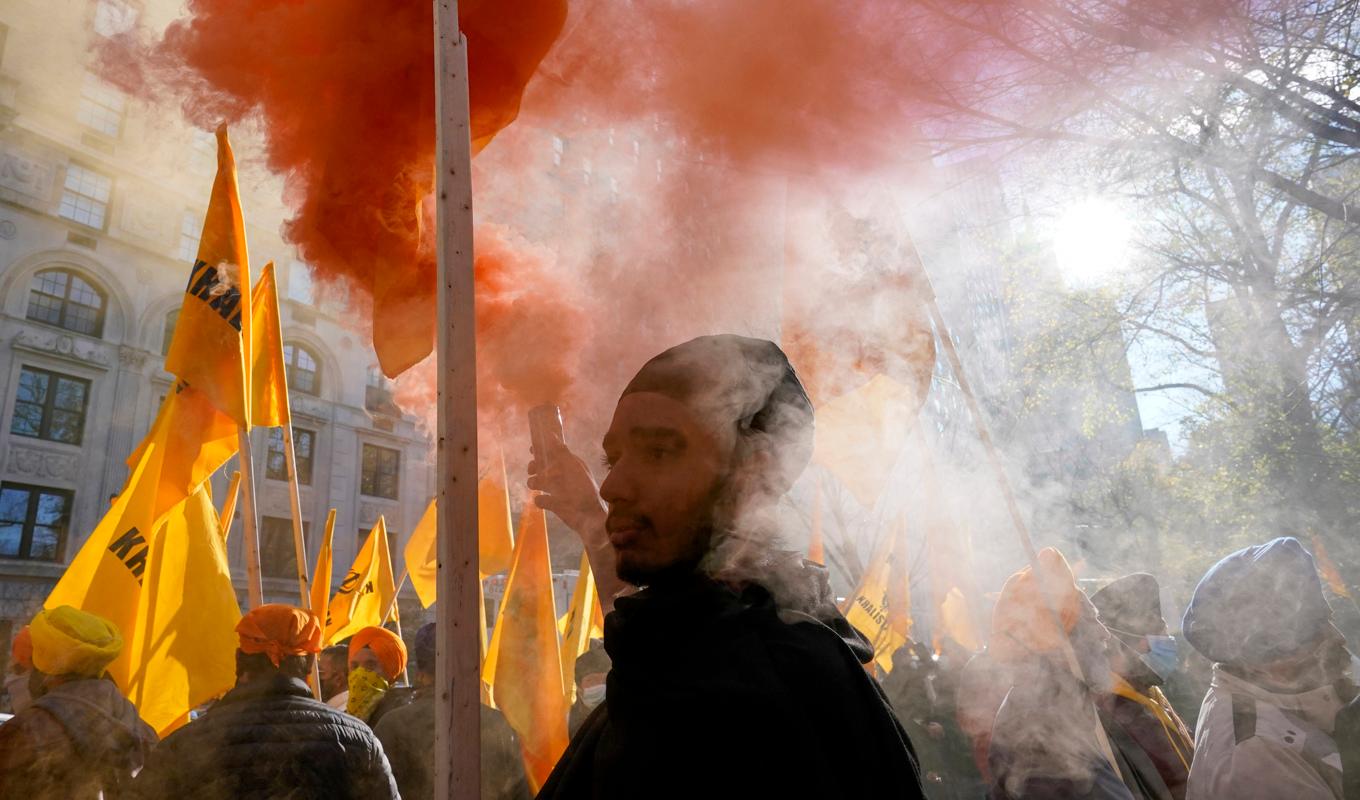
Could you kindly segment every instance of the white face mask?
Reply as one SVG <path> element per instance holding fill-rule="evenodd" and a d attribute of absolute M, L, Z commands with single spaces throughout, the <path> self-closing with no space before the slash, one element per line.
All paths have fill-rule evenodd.
<path fill-rule="evenodd" d="M 8 695 L 11 707 L 16 714 L 28 708 L 32 702 L 29 686 L 29 673 L 24 674 L 13 674 L 6 677 L 5 682 L 5 689 Z"/>
<path fill-rule="evenodd" d="M 606 685 L 602 683 L 582 688 L 580 692 L 582 703 L 589 708 L 593 708 L 597 706 L 605 699 L 606 691 Z"/>

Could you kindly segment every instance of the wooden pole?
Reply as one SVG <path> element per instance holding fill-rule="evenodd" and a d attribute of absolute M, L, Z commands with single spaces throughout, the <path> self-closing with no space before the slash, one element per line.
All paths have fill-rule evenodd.
<path fill-rule="evenodd" d="M 469 97 L 466 43 L 458 28 L 458 0 L 434 0 L 436 71 L 437 164 L 436 171 L 438 324 L 436 338 L 438 380 L 437 433 L 438 532 L 435 769 L 434 800 L 480 800 L 480 654 L 478 626 L 478 552 L 476 358 Z"/>
<path fill-rule="evenodd" d="M 399 595 L 406 582 L 408 575 L 407 569 L 403 567 L 391 602 L 384 615 L 384 624 L 391 619 L 395 624 L 397 637 L 403 638 L 400 614 L 393 614 L 397 611 Z M 404 666 L 401 676 L 403 683 L 410 685 L 408 669 Z"/>
<path fill-rule="evenodd" d="M 306 545 L 301 516 L 300 488 L 297 477 L 295 449 L 291 424 L 285 424 L 282 428 L 286 471 L 288 482 L 297 575 L 300 597 L 300 607 L 313 612 L 309 582 L 309 574 Z"/>
<path fill-rule="evenodd" d="M 241 481 L 241 511 L 243 519 L 244 546 L 243 550 L 248 582 L 247 588 L 248 606 L 253 609 L 263 604 L 260 555 L 253 475 L 253 462 L 250 435 L 244 428 L 239 428 L 238 434 Z"/>
<path fill-rule="evenodd" d="M 238 469 L 232 474 L 219 519 L 219 523 L 221 530 L 221 535 L 224 542 L 227 540 L 239 496 L 241 473 Z"/>
<path fill-rule="evenodd" d="M 931 281 L 913 238 L 908 235 L 908 246 L 915 263 L 917 276 L 933 323 L 936 329 L 936 339 L 942 344 L 952 372 L 963 396 L 976 430 L 1005 501 L 1014 526 L 1052 620 L 1059 630 L 1064 630 L 1054 598 L 1050 596 L 1042 579 L 1036 549 L 996 446 L 990 434 L 976 397 L 964 372 L 962 362 L 942 313 Z M 1097 744 L 1116 775 L 1122 775 L 1102 723 L 1097 717 L 1095 724 L 1095 736 Z M 1061 648 L 1067 666 L 1077 680 L 1084 680 L 1084 674 L 1069 637 L 1062 637 Z"/>

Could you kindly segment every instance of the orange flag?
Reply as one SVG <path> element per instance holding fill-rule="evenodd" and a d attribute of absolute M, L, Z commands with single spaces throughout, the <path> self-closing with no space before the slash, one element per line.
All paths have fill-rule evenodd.
<path fill-rule="evenodd" d="M 1349 598 L 1351 594 L 1349 589 L 1336 564 L 1330 557 L 1324 543 L 1318 535 L 1312 535 L 1311 540 L 1318 573 L 1334 594 L 1339 597 Z"/>
<path fill-rule="evenodd" d="M 242 428 L 250 428 L 248 368 L 251 339 L 250 286 L 246 236 L 237 185 L 234 156 L 224 127 L 217 130 L 218 170 L 213 186 L 195 263 L 191 267 L 175 331 L 165 362 L 165 369 L 206 395 L 213 405 Z"/>
<path fill-rule="evenodd" d="M 520 738 L 527 775 L 535 792 L 541 787 L 568 744 L 567 705 L 562 679 L 561 658 L 545 517 L 543 511 L 529 503 L 522 513 L 521 528 L 514 550 L 514 558 L 491 643 L 489 661 L 494 658 L 493 700 Z"/>

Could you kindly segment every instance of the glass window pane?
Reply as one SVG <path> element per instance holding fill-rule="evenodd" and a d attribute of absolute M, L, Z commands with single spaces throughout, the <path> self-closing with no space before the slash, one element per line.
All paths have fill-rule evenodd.
<path fill-rule="evenodd" d="M 45 402 L 47 389 L 49 384 L 49 374 L 25 368 L 21 372 L 21 378 L 17 398 L 18 402 L 41 404 Z"/>
<path fill-rule="evenodd" d="M 68 498 L 63 495 L 51 493 L 41 493 L 38 498 L 38 505 L 35 520 L 38 525 L 61 526 L 64 522 L 68 509 Z"/>
<path fill-rule="evenodd" d="M 47 439 L 70 444 L 80 444 L 83 425 L 83 414 L 58 410 L 53 412 L 48 432 Z"/>
<path fill-rule="evenodd" d="M 22 526 L 14 523 L 0 523 L 0 557 L 18 557 L 22 539 Z"/>
<path fill-rule="evenodd" d="M 58 553 L 60 542 L 60 529 L 44 526 L 35 526 L 29 551 L 28 557 L 33 559 L 54 561 L 58 559 Z"/>
<path fill-rule="evenodd" d="M 70 411 L 83 411 L 85 406 L 85 399 L 86 385 L 84 381 L 75 380 L 67 378 L 58 378 L 56 385 L 56 394 L 54 398 L 54 407 Z"/>
<path fill-rule="evenodd" d="M 19 435 L 36 437 L 41 435 L 42 407 L 29 404 L 20 404 L 16 406 L 11 426 L 11 433 Z"/>
<path fill-rule="evenodd" d="M 11 522 L 22 523 L 26 521 L 30 492 L 26 490 L 7 487 L 0 491 L 0 522 Z"/>
<path fill-rule="evenodd" d="M 310 430 L 294 429 L 294 444 L 296 455 L 299 459 L 305 458 L 310 459 L 312 454 L 313 434 Z"/>

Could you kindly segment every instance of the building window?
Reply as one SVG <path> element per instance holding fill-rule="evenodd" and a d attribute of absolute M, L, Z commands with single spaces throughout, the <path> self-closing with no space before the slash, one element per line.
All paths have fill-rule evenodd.
<path fill-rule="evenodd" d="M 107 176 L 73 163 L 68 165 L 60 204 L 58 211 L 59 216 L 96 229 L 104 229 L 113 180 Z"/>
<path fill-rule="evenodd" d="M 162 353 L 163 357 L 167 356 L 172 343 L 177 324 L 178 317 L 181 309 L 177 307 L 166 314 L 163 330 Z"/>
<path fill-rule="evenodd" d="M 362 450 L 361 479 L 361 493 L 365 495 L 397 500 L 399 491 L 400 451 L 364 443 Z"/>
<path fill-rule="evenodd" d="M 38 272 L 32 280 L 26 316 L 30 320 L 49 324 L 79 333 L 97 337 L 101 336 L 104 319 L 105 298 L 103 293 L 76 273 L 61 269 Z"/>
<path fill-rule="evenodd" d="M 185 210 L 182 219 L 177 256 L 180 261 L 192 264 L 196 261 L 199 247 L 203 221 L 203 216 L 191 210 Z"/>
<path fill-rule="evenodd" d="M 11 434 L 77 445 L 81 444 L 90 381 L 26 366 L 22 368 L 11 429 Z"/>
<path fill-rule="evenodd" d="M 300 485 L 311 485 L 315 436 L 315 431 L 293 427 L 293 433 L 298 481 Z M 270 431 L 267 453 L 266 478 L 283 481 L 287 481 L 286 459 L 282 428 L 274 428 Z"/>
<path fill-rule="evenodd" d="M 292 523 L 291 518 L 282 518 L 265 516 L 261 518 L 260 535 L 260 548 L 261 570 L 264 576 L 274 578 L 297 579 L 297 564 Z M 308 539 L 309 526 L 304 520 L 303 525 L 304 542 Z"/>
<path fill-rule="evenodd" d="M 288 275 L 287 295 L 288 299 L 307 305 L 315 305 L 315 297 L 310 269 L 303 261 L 293 260 L 290 265 Z"/>
<path fill-rule="evenodd" d="M 319 370 L 318 362 L 314 354 L 304 346 L 290 343 L 284 346 L 284 353 L 287 383 L 289 387 L 300 392 L 312 395 L 319 395 L 320 391 Z"/>
<path fill-rule="evenodd" d="M 98 0 L 95 11 L 93 22 L 93 27 L 96 33 L 105 37 L 111 37 L 128 32 L 135 26 L 139 16 L 139 10 L 131 4 L 122 0 Z"/>
<path fill-rule="evenodd" d="M 97 132 L 113 138 L 120 137 L 126 106 L 126 99 L 123 94 L 91 73 L 86 73 L 82 88 L 77 117 L 80 123 Z"/>
<path fill-rule="evenodd" d="M 11 558 L 57 562 L 61 561 L 72 502 L 72 492 L 36 486 L 5 482 L 0 485 L 0 558 Z"/>

